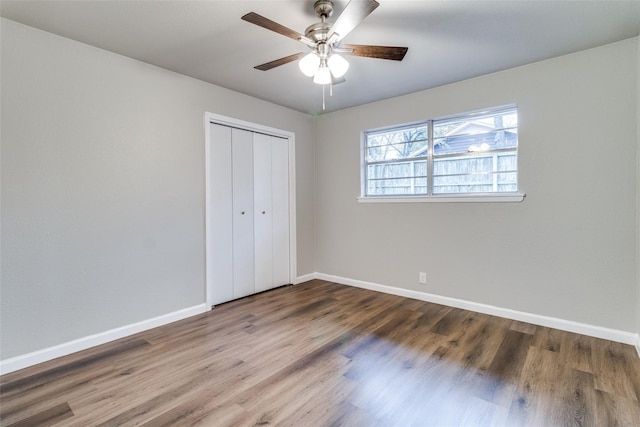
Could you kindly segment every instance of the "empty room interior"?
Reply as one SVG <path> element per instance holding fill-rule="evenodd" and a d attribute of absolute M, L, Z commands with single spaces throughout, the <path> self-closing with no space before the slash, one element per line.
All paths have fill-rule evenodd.
<path fill-rule="evenodd" d="M 398 1 L 394 0 L 118 1 L 1 1 L 0 17 L 0 426 L 196 425 L 209 426 L 640 426 L 640 1 Z"/>

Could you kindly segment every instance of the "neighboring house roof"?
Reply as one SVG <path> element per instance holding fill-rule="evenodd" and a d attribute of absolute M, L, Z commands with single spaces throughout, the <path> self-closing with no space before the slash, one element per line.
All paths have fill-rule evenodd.
<path fill-rule="evenodd" d="M 481 151 L 478 147 L 486 145 L 486 149 L 513 147 L 517 146 L 517 132 L 512 129 L 507 129 L 500 131 L 496 131 L 495 127 L 485 122 L 475 121 L 464 123 L 446 134 L 444 138 L 437 140 L 434 145 L 434 150 L 437 154 L 452 153 L 461 153 L 469 151 Z"/>

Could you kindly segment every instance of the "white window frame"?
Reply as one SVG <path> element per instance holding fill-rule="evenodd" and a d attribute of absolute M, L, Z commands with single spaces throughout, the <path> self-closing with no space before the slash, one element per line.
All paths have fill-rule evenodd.
<path fill-rule="evenodd" d="M 433 194 L 434 184 L 434 148 L 433 125 L 437 122 L 470 118 L 509 109 L 517 109 L 517 105 L 507 105 L 496 107 L 422 121 L 369 130 L 361 132 L 361 194 L 357 199 L 359 203 L 401 203 L 446 202 L 450 203 L 463 202 L 520 202 L 524 200 L 525 194 L 520 192 L 519 155 L 519 150 L 516 145 L 516 182 L 517 190 L 513 192 L 458 193 Z M 369 134 L 387 131 L 400 130 L 406 128 L 423 126 L 426 125 L 428 134 L 427 175 L 427 194 L 411 195 L 367 195 L 367 187 L 368 183 L 367 170 L 368 163 L 367 158 L 367 138 Z M 497 151 L 490 151 L 491 154 L 497 154 Z M 465 157 L 463 155 L 451 157 Z"/>

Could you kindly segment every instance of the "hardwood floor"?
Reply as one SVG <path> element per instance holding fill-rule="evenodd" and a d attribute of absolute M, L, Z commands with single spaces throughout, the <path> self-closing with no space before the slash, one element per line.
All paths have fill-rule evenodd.
<path fill-rule="evenodd" d="M 217 426 L 578 426 L 640 426 L 640 359 L 632 346 L 424 302 L 320 281 L 285 287 L 218 306 L 210 312 L 0 377 L 0 425 L 5 426 L 111 426 L 122 425 L 165 426 L 188 425 Z"/>

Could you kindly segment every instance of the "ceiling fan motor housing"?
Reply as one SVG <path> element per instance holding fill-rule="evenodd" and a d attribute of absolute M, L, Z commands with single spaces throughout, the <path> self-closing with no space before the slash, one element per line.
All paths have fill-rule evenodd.
<path fill-rule="evenodd" d="M 321 42 L 327 39 L 330 28 L 330 24 L 323 21 L 324 22 L 320 22 L 310 25 L 305 31 L 305 36 L 315 42 Z"/>

